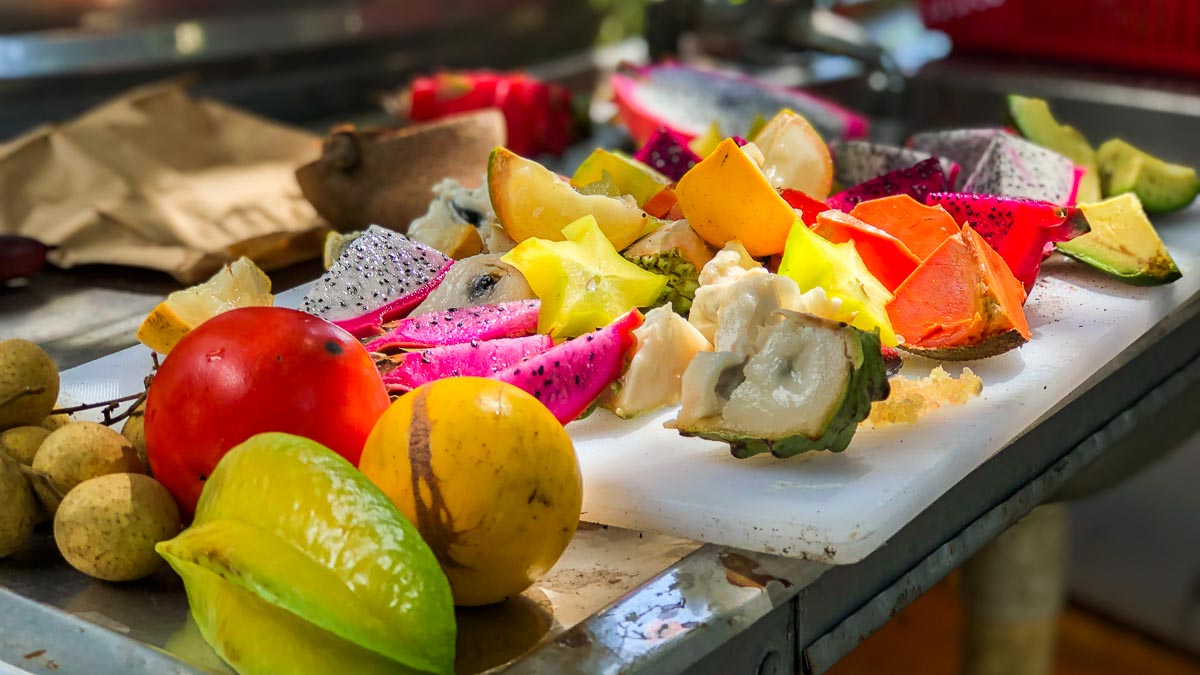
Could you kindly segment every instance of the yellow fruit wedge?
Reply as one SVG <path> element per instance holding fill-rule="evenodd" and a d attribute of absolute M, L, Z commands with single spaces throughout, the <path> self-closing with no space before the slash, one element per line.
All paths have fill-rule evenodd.
<path fill-rule="evenodd" d="M 828 146 L 804 117 L 785 108 L 777 114 L 751 139 L 763 153 L 765 160 L 763 171 L 772 187 L 779 189 L 792 189 L 799 190 L 816 199 L 822 200 L 828 197 L 832 186 L 833 166 Z"/>
<path fill-rule="evenodd" d="M 725 137 L 721 132 L 718 122 L 713 121 L 704 133 L 694 138 L 687 144 L 689 149 L 699 157 L 703 158 L 711 154 Z"/>
<path fill-rule="evenodd" d="M 502 261 L 518 269 L 541 301 L 538 331 L 557 337 L 574 337 L 607 325 L 633 308 L 650 306 L 661 298 L 667 282 L 666 277 L 644 270 L 621 256 L 604 236 L 593 217 L 585 216 L 562 230 L 562 234 L 568 241 L 553 242 L 538 238 L 526 240 L 502 257 Z"/>
<path fill-rule="evenodd" d="M 694 230 L 713 247 L 722 248 L 728 241 L 739 240 L 750 254 L 757 257 L 772 255 L 782 251 L 796 216 L 791 206 L 777 193 L 754 161 L 731 139 L 726 139 L 707 157 L 689 170 L 676 185 L 676 197 L 684 215 Z"/>
<path fill-rule="evenodd" d="M 654 169 L 635 159 L 619 153 L 598 148 L 582 162 L 572 177 L 572 184 L 578 189 L 605 179 L 606 173 L 621 194 L 628 194 L 641 206 L 671 183 L 669 179 Z"/>
<path fill-rule="evenodd" d="M 579 193 L 557 175 L 536 162 L 519 156 L 499 146 L 493 152 L 489 161 L 488 176 L 489 192 L 496 216 L 508 235 L 517 243 L 534 237 L 551 241 L 564 241 L 563 228 L 588 214 L 594 216 L 600 229 L 617 250 L 622 250 L 638 239 L 661 226 L 664 222 L 648 215 L 631 200 L 600 195 L 585 195 Z"/>
<path fill-rule="evenodd" d="M 803 293 L 820 286 L 828 296 L 841 301 L 841 306 L 832 318 L 865 331 L 879 330 L 881 341 L 887 346 L 896 346 L 898 342 L 886 309 L 893 296 L 869 271 L 852 242 L 835 244 L 825 239 L 797 220 L 790 233 L 779 269 L 779 274 L 794 279 Z"/>
<path fill-rule="evenodd" d="M 141 342 L 155 351 L 165 355 L 191 330 L 206 320 L 223 312 L 240 307 L 273 305 L 270 278 L 248 258 L 243 257 L 221 269 L 210 279 L 202 284 L 172 293 L 151 312 L 139 327 L 136 337 Z"/>

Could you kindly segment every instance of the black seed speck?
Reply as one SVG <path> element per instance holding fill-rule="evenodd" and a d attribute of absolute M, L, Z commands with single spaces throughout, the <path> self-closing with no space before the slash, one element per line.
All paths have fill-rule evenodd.
<path fill-rule="evenodd" d="M 332 340 L 327 340 L 324 345 L 325 350 L 332 355 L 338 355 L 343 354 L 344 350 L 342 346 L 336 342 Z"/>

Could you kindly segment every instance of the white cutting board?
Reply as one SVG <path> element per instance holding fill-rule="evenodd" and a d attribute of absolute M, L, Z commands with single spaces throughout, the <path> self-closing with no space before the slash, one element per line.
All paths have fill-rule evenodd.
<path fill-rule="evenodd" d="M 1200 207 L 1159 221 L 1157 225 L 1184 277 L 1169 286 L 1140 288 L 1113 281 L 1057 256 L 1051 258 L 1026 307 L 1034 339 L 1016 351 L 970 365 L 984 381 L 983 395 L 964 406 L 937 410 L 913 426 L 861 431 L 842 454 L 811 453 L 783 461 L 765 456 L 735 460 L 724 444 L 679 436 L 661 425 L 675 415 L 674 409 L 626 422 L 602 410 L 568 426 L 577 448 L 584 477 L 584 518 L 590 522 L 669 534 L 736 547 L 839 564 L 854 563 L 872 552 L 959 480 L 1015 438 L 1163 318 L 1200 292 Z M 138 391 L 151 363 L 147 348 L 137 346 L 64 372 L 63 396 L 75 401 L 97 401 Z M 932 363 L 908 358 L 903 375 L 926 375 Z M 296 306 L 306 286 L 278 295 L 277 305 Z M 956 376 L 962 366 L 946 364 Z"/>

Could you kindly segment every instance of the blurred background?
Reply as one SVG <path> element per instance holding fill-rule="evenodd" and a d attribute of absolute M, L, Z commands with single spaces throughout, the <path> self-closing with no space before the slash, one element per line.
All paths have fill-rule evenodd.
<path fill-rule="evenodd" d="M 331 122 L 382 115 L 381 98 L 419 73 L 465 67 L 524 68 L 585 93 L 604 81 L 597 74 L 618 61 L 677 57 L 745 70 L 778 83 L 811 87 L 870 116 L 876 139 L 897 142 L 914 128 L 997 123 L 1007 92 L 1046 97 L 1057 112 L 1093 139 L 1121 134 L 1141 147 L 1187 165 L 1200 164 L 1200 0 L 796 0 L 257 0 L 2 0 L 0 9 L 0 138 L 12 137 L 38 125 L 68 118 L 139 83 L 181 76 L 191 79 L 193 90 L 280 120 L 324 131 Z M 1073 604 L 1060 637 L 1060 672 L 1199 672 L 1200 627 L 1200 437 L 1165 430 L 1162 437 L 1143 439 L 1113 476 L 1134 475 L 1129 481 L 1102 480 L 1079 491 L 1070 503 L 1071 551 L 1067 584 Z M 842 665 L 844 672 L 871 672 L 870 665 L 889 664 L 890 672 L 951 672 L 952 652 L 936 652 L 931 634 L 953 651 L 955 599 L 952 580 L 913 607 Z M 611 113 L 600 96 L 590 109 L 593 122 L 604 122 Z M 1115 649 L 1147 660 L 1127 661 Z M 894 661 L 897 649 L 916 656 Z"/>

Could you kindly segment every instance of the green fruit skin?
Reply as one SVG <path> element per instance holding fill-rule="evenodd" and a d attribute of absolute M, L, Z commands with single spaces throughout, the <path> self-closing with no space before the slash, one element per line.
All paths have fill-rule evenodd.
<path fill-rule="evenodd" d="M 360 663 L 366 673 L 376 661 L 395 671 L 405 667 L 415 672 L 447 673 L 453 670 L 455 627 L 451 589 L 433 554 L 414 527 L 379 489 L 344 459 L 315 442 L 285 434 L 272 433 L 255 436 L 228 452 L 205 484 L 192 526 L 177 538 L 158 544 L 158 551 L 184 579 L 197 623 L 207 640 L 240 672 L 348 672 L 344 663 Z M 345 646 L 333 660 L 313 657 L 294 670 L 270 663 L 283 663 L 315 644 Z M 251 630 L 257 620 L 280 634 L 278 640 L 265 640 Z M 242 608 L 265 606 L 278 608 L 280 616 L 247 615 Z"/>
<path fill-rule="evenodd" d="M 1101 255 L 1097 255 L 1086 249 L 1072 248 L 1070 242 L 1056 243 L 1056 250 L 1069 257 L 1100 270 L 1113 277 L 1131 285 L 1140 286 L 1153 286 L 1169 284 L 1181 278 L 1182 274 L 1172 259 L 1150 261 L 1144 269 L 1131 270 L 1119 269 Z"/>
<path fill-rule="evenodd" d="M 1097 155 L 1105 198 L 1129 192 L 1135 193 L 1139 198 L 1146 212 L 1158 214 L 1174 212 L 1187 207 L 1200 195 L 1200 179 L 1194 170 L 1184 166 L 1171 164 L 1152 156 L 1120 139 L 1111 139 L 1100 146 Z"/>
<path fill-rule="evenodd" d="M 1089 203 L 1099 201 L 1102 197 L 1101 184 L 1097 164 L 1096 153 L 1082 133 L 1072 127 L 1060 124 L 1053 116 L 1045 100 L 1009 94 L 1008 101 L 1010 113 L 1019 130 L 1028 140 L 1065 156 L 1087 171 L 1081 179 L 1076 198 L 1076 203 Z"/>
<path fill-rule="evenodd" d="M 193 618 L 203 638 L 221 658 L 243 675 L 278 673 L 381 675 L 388 673 L 410 673 L 415 672 L 389 659 L 321 629 L 292 613 L 269 603 L 253 593 L 201 567 L 183 561 L 171 564 L 183 578 Z"/>
<path fill-rule="evenodd" d="M 654 304 L 654 306 L 667 302 L 671 303 L 673 311 L 686 318 L 695 297 L 695 293 L 699 286 L 699 271 L 676 250 L 666 254 L 641 256 L 626 256 L 626 258 L 643 269 L 667 277 L 667 283 L 662 295 Z"/>
<path fill-rule="evenodd" d="M 863 361 L 853 370 L 839 407 L 828 422 L 823 433 L 815 438 L 799 435 L 775 439 L 748 437 L 737 433 L 714 430 L 696 430 L 678 429 L 682 435 L 727 442 L 734 457 L 741 459 L 768 452 L 779 458 L 788 458 L 805 452 L 825 450 L 832 452 L 842 452 L 850 444 L 860 422 L 868 417 L 872 402 L 886 399 L 890 392 L 885 363 L 882 356 L 879 331 L 866 332 L 850 326 L 839 329 L 853 331 L 860 340 Z"/>

